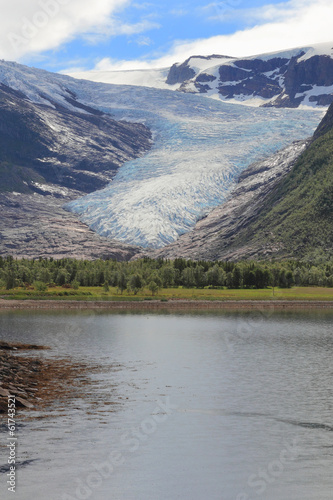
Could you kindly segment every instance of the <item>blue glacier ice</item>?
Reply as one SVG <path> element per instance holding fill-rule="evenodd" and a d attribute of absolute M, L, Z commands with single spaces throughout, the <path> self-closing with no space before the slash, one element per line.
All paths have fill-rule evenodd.
<path fill-rule="evenodd" d="M 149 153 L 138 159 L 124 164 L 119 170 L 113 181 L 107 188 L 76 200 L 66 207 L 75 213 L 95 231 L 105 236 L 145 247 L 162 247 L 193 227 L 197 221 L 227 198 L 239 173 L 253 162 L 265 158 L 293 141 L 310 136 L 323 115 L 323 111 L 315 110 L 260 108 L 232 104 L 206 98 L 202 96 L 151 88 L 126 85 L 114 85 L 74 79 L 64 75 L 56 74 L 6 61 L 0 61 L 0 82 L 21 92 L 34 102 L 48 106 L 60 105 L 76 112 L 85 113 L 84 109 L 78 109 L 68 97 L 73 97 L 82 103 L 110 114 L 119 120 L 123 119 L 145 123 L 153 132 L 154 143 Z M 70 141 L 70 136 L 63 130 L 64 140 Z"/>
<path fill-rule="evenodd" d="M 197 221 L 226 199 L 239 173 L 253 162 L 264 158 L 296 140 L 310 136 L 321 119 L 322 111 L 247 107 L 208 99 L 199 96 L 149 88 L 101 84 L 75 80 L 70 86 L 80 100 L 113 115 L 117 119 L 130 120 L 144 123 L 152 129 L 154 141 L 152 148 L 145 156 L 125 164 L 120 168 L 112 183 L 104 189 L 71 202 L 66 208 L 80 215 L 80 219 L 101 235 L 145 247 L 159 248 L 173 241 L 193 227 Z"/>

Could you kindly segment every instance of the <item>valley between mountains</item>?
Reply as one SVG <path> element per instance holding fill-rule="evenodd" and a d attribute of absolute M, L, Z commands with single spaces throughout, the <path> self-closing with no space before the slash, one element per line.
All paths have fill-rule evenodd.
<path fill-rule="evenodd" d="M 41 257 L 110 258 L 126 260 L 142 256 L 217 260 L 222 259 L 308 257 L 329 253 L 332 246 L 332 164 L 331 143 L 333 106 L 324 117 L 333 91 L 332 55 L 329 47 L 314 47 L 238 61 L 218 56 L 192 58 L 182 65 L 178 64 L 163 73 L 164 82 L 140 87 L 140 78 L 135 74 L 135 85 L 123 85 L 76 79 L 4 61 L 0 62 L 0 255 L 36 258 Z M 200 92 L 204 76 L 212 73 L 209 67 L 217 68 L 219 86 Z M 248 73 L 242 97 L 235 95 L 240 71 Z M 226 96 L 223 80 L 228 71 L 235 93 Z M 272 90 L 268 102 L 259 72 L 266 73 L 265 85 Z M 255 89 L 249 98 L 249 85 Z"/>

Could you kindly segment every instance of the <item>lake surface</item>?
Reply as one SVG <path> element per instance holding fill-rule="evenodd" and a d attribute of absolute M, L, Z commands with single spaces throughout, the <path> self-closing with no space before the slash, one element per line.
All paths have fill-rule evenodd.
<path fill-rule="evenodd" d="M 234 312 L 173 313 L 47 312 L 0 312 L 1 339 L 50 345 L 52 350 L 36 353 L 42 357 L 71 357 L 73 361 L 92 365 L 93 386 L 87 385 L 87 395 L 65 405 L 58 401 L 46 414 L 38 410 L 28 413 L 36 418 L 23 421 L 18 432 L 18 459 L 27 464 L 18 469 L 16 500 L 67 500 L 80 499 L 107 500 L 256 500 L 331 500 L 333 488 L 333 362 L 333 311 L 276 313 Z M 1 499 L 14 497 L 7 491 L 5 474 L 0 474 Z M 7 438 L 6 430 L 2 428 L 0 467 L 7 462 L 3 444 Z"/>

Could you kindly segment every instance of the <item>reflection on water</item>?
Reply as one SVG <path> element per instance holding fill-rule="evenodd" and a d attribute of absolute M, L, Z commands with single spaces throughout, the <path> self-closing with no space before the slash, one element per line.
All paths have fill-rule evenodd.
<path fill-rule="evenodd" d="M 66 403 L 55 400 L 53 411 L 46 413 L 39 407 L 19 427 L 19 460 L 24 466 L 18 470 L 18 500 L 42 499 L 59 500 L 89 498 L 96 500 L 169 500 L 173 499 L 210 500 L 324 500 L 332 498 L 333 475 L 332 368 L 333 341 L 332 336 L 333 311 L 271 312 L 241 312 L 165 313 L 55 312 L 0 312 L 1 339 L 50 345 L 51 351 L 41 351 L 36 355 L 57 360 L 70 356 L 74 363 L 88 365 L 90 369 L 85 394 Z M 5 480 L 2 473 L 1 498 L 7 498 Z M 5 450 L 2 446 L 0 467 L 5 464 Z"/>

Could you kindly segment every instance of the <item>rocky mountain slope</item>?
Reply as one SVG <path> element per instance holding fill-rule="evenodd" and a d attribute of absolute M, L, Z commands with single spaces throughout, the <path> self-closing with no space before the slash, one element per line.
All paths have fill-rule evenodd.
<path fill-rule="evenodd" d="M 64 204 L 78 197 L 104 187 L 112 180 L 120 166 L 125 162 L 143 155 L 151 146 L 151 131 L 142 124 L 114 120 L 108 114 L 79 102 L 74 93 L 67 89 L 63 89 L 63 95 L 67 102 L 67 107 L 57 100 L 32 99 L 20 79 L 0 84 L 0 193 L 0 255 L 35 257 L 44 256 L 71 256 L 89 258 L 102 256 L 128 260 L 137 251 L 134 247 L 100 237 L 62 208 Z M 11 74 L 2 69 L 3 80 Z"/>
<path fill-rule="evenodd" d="M 200 57 L 191 57 L 183 63 L 172 66 L 166 82 L 170 84 L 180 83 L 179 90 L 183 92 L 199 93 L 217 96 L 222 99 L 245 103 L 252 105 L 296 108 L 301 105 L 314 106 L 328 106 L 333 100 L 333 43 L 317 45 L 305 48 L 300 48 L 285 52 L 280 52 L 245 58 L 223 58 L 220 63 L 216 55 L 208 58 Z"/>
<path fill-rule="evenodd" d="M 87 106 L 83 110 L 77 102 L 77 111 L 72 111 L 56 103 L 48 106 L 29 101 L 23 93 L 2 84 L 0 88 L 0 191 L 37 192 L 47 191 L 54 192 L 54 187 L 47 187 L 48 182 L 57 186 L 70 188 L 86 193 L 102 188 L 111 181 L 119 167 L 126 161 L 140 156 L 150 148 L 151 135 L 149 130 L 141 124 L 118 122 L 100 111 Z M 67 90 L 68 99 L 75 105 L 75 96 Z"/>
<path fill-rule="evenodd" d="M 193 56 L 183 62 L 174 64 L 169 70 L 163 69 L 127 71 L 91 71 L 72 73 L 72 76 L 107 83 L 136 85 L 175 90 L 187 93 L 199 94 L 231 102 L 253 106 L 296 107 L 302 106 L 319 107 L 328 107 L 333 100 L 333 42 L 273 53 L 241 58 L 230 57 L 225 55 Z"/>
<path fill-rule="evenodd" d="M 71 190 L 64 189 L 62 194 L 45 194 L 34 193 L 30 194 L 8 193 L 2 193 L 0 199 L 0 255 L 4 256 L 11 255 L 16 258 L 51 258 L 71 257 L 81 259 L 111 258 L 122 261 L 128 260 L 139 252 L 140 248 L 100 236 L 89 229 L 87 225 L 79 221 L 77 217 L 64 209 L 63 204 L 82 194 Z"/>
<path fill-rule="evenodd" d="M 267 160 L 255 164 L 242 173 L 228 202 L 212 211 L 206 218 L 198 222 L 194 230 L 183 236 L 176 242 L 150 255 L 154 257 L 176 258 L 181 257 L 200 259 L 228 259 L 235 260 L 245 258 L 326 258 L 332 255 L 333 237 L 333 103 L 317 129 L 311 141 L 295 143 Z"/>

